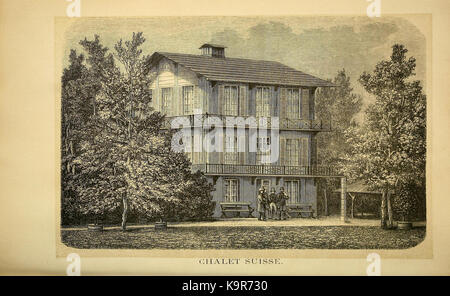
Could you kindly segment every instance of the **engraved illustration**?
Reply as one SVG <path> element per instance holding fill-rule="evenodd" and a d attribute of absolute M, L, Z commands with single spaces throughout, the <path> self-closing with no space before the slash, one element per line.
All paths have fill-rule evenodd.
<path fill-rule="evenodd" d="M 150 18 L 81 18 L 72 22 L 64 36 L 64 67 L 61 80 L 61 238 L 66 246 L 85 249 L 407 249 L 422 242 L 426 232 L 426 150 L 425 39 L 419 29 L 402 17 L 315 17 L 172 17 Z"/>

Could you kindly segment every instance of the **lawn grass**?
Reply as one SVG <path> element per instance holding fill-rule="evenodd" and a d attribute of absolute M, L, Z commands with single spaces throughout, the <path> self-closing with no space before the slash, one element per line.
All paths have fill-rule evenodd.
<path fill-rule="evenodd" d="M 137 228 L 123 232 L 118 229 L 110 229 L 103 232 L 92 232 L 85 230 L 62 230 L 62 242 L 71 247 L 86 249 L 404 249 L 414 247 L 425 239 L 426 227 L 417 227 L 410 230 L 384 230 L 379 227 L 339 226 L 306 226 L 302 227 L 284 226 L 272 226 L 270 227 L 170 227 L 164 231 L 147 228 Z"/>

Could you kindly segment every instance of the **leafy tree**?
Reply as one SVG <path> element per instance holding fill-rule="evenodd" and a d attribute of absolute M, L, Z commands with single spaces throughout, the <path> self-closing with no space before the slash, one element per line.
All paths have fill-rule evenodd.
<path fill-rule="evenodd" d="M 88 71 L 84 63 L 84 55 L 78 55 L 75 50 L 71 50 L 69 57 L 70 64 L 64 71 L 61 79 L 62 93 L 62 105 L 61 114 L 62 118 L 61 135 L 61 161 L 62 209 L 61 215 L 63 224 L 75 222 L 79 218 L 79 201 L 77 198 L 75 185 L 76 179 L 76 175 L 74 161 L 79 150 L 79 145 L 82 139 L 86 137 L 83 131 L 89 124 L 89 119 L 95 110 L 93 105 L 95 94 L 99 91 L 96 88 L 85 84 L 85 77 Z"/>
<path fill-rule="evenodd" d="M 332 125 L 332 132 L 318 133 L 317 137 L 318 147 L 318 159 L 324 164 L 340 169 L 344 166 L 345 161 L 345 157 L 351 150 L 351 144 L 346 142 L 345 134 L 346 130 L 357 126 L 356 116 L 361 111 L 362 103 L 361 96 L 354 93 L 350 82 L 350 78 L 345 71 L 345 69 L 341 69 L 337 74 L 333 81 L 336 87 L 330 88 L 322 88 L 318 90 L 316 97 L 316 114 L 318 118 L 325 120 L 330 118 Z M 325 186 L 324 190 L 337 188 L 339 180 L 335 179 L 324 179 L 320 187 Z M 324 192 L 325 197 L 328 193 Z"/>
<path fill-rule="evenodd" d="M 425 198 L 426 124 L 426 99 L 419 81 L 410 79 L 414 74 L 416 64 L 415 57 L 406 58 L 407 49 L 402 45 L 395 44 L 390 60 L 378 62 L 372 74 L 363 73 L 359 80 L 367 92 L 375 96 L 375 102 L 368 107 L 364 124 L 360 129 L 354 129 L 346 133 L 353 150 L 348 159 L 347 173 L 354 178 L 363 178 L 371 188 L 382 191 L 381 224 L 382 228 L 391 228 L 392 224 L 391 194 L 395 192 L 401 210 L 405 215 L 410 212 L 414 205 L 412 201 L 417 192 L 422 192 L 423 196 L 420 198 Z M 417 191 L 417 187 L 423 189 Z M 388 216 L 386 221 L 386 211 Z"/>
<path fill-rule="evenodd" d="M 211 203 L 210 186 L 202 180 L 203 176 L 191 174 L 189 162 L 184 154 L 171 151 L 171 133 L 160 131 L 165 117 L 151 108 L 152 94 L 150 88 L 150 57 L 142 55 L 140 47 L 145 41 L 141 33 L 133 33 L 132 40 L 116 42 L 114 54 L 101 44 L 99 36 L 92 40 L 83 39 L 80 43 L 87 54 L 87 67 L 80 66 L 83 73 L 78 83 L 74 85 L 74 96 L 81 100 L 80 93 L 93 97 L 91 111 L 88 122 L 83 121 L 78 152 L 71 162 L 73 174 L 76 175 L 74 186 L 82 213 L 100 216 L 106 213 L 122 208 L 122 227 L 125 231 L 129 211 L 145 215 L 150 218 L 158 217 L 163 218 L 168 208 L 179 206 L 183 200 L 187 205 L 194 197 L 186 193 L 203 192 L 201 202 L 207 209 Z M 78 65 L 84 61 L 80 57 Z"/>

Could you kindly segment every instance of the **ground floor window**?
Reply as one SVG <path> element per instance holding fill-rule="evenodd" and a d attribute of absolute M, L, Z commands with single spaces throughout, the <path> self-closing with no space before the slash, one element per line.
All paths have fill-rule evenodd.
<path fill-rule="evenodd" d="M 225 179 L 224 182 L 224 193 L 225 193 L 224 197 L 226 202 L 238 202 L 239 200 L 239 193 L 238 180 L 236 179 Z"/>
<path fill-rule="evenodd" d="M 297 180 L 290 180 L 284 182 L 285 186 L 285 190 L 289 197 L 288 203 L 292 204 L 299 203 L 300 203 L 300 182 Z"/>

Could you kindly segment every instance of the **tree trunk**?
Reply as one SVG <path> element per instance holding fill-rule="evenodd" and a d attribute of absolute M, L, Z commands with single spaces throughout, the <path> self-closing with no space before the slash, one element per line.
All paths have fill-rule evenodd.
<path fill-rule="evenodd" d="M 127 230 L 126 229 L 126 225 L 128 209 L 128 200 L 126 195 L 124 195 L 123 198 L 123 207 L 122 222 L 121 226 L 123 231 Z"/>
<path fill-rule="evenodd" d="M 387 207 L 388 221 L 387 225 L 388 229 L 392 229 L 393 227 L 393 215 L 391 203 L 391 194 L 388 190 L 387 197 Z"/>
<path fill-rule="evenodd" d="M 353 195 L 349 194 L 351 198 L 352 203 L 351 206 L 351 217 L 353 220 L 354 216 L 354 205 L 355 195 Z"/>
<path fill-rule="evenodd" d="M 386 229 L 387 228 L 386 215 L 386 192 L 384 191 L 382 192 L 381 203 L 381 227 L 382 229 Z"/>
<path fill-rule="evenodd" d="M 327 191 L 328 190 L 324 189 L 324 216 L 328 216 L 328 211 L 327 196 Z"/>

